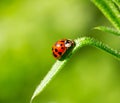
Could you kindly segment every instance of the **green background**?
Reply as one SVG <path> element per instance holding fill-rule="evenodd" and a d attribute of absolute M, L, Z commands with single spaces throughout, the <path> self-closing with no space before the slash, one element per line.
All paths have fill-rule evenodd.
<path fill-rule="evenodd" d="M 120 39 L 115 36 L 99 31 L 93 29 L 93 27 L 101 25 L 105 25 L 112 26 L 109 22 L 97 8 L 88 0 L 0 0 L 0 103 L 29 103 L 31 97 L 36 87 L 50 69 L 53 64 L 56 60 L 52 55 L 51 48 L 54 43 L 58 40 L 62 38 L 66 38 L 75 39 L 82 36 L 88 36 L 93 37 L 107 44 L 116 49 L 120 49 Z M 38 97 L 35 98 L 34 103 L 120 103 L 120 62 L 112 56 L 102 51 L 92 47 L 87 46 L 83 48 L 75 54 L 67 64 Z"/>

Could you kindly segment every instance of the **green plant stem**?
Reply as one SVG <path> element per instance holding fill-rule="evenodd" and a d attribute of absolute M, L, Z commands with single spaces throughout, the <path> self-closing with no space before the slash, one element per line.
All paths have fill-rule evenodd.
<path fill-rule="evenodd" d="M 34 92 L 32 97 L 30 103 L 32 103 L 33 99 L 39 94 L 40 94 L 47 85 L 47 84 L 51 83 L 50 82 L 55 76 L 63 67 L 69 60 L 74 53 L 84 46 L 85 46 L 89 45 L 94 46 L 114 56 L 118 58 L 119 60 L 120 58 L 120 53 L 116 50 L 113 49 L 99 41 L 89 37 L 81 37 L 83 38 L 79 38 L 74 40 L 75 42 L 75 46 L 72 51 L 70 51 L 69 55 L 63 60 L 61 61 L 57 60 L 52 67 L 48 73 L 41 82 L 38 86 Z"/>
<path fill-rule="evenodd" d="M 120 52 L 118 52 L 118 51 L 113 49 L 107 45 L 99 41 L 89 37 L 84 37 L 80 39 L 76 39 L 75 42 L 76 40 L 76 44 L 78 44 L 78 46 L 76 46 L 76 49 L 73 50 L 73 52 L 77 50 L 78 50 L 79 47 L 80 48 L 84 46 L 89 45 L 96 47 L 112 55 L 118 58 L 119 60 L 120 58 Z M 81 41 L 82 45 L 80 47 L 78 43 L 80 43 Z"/>

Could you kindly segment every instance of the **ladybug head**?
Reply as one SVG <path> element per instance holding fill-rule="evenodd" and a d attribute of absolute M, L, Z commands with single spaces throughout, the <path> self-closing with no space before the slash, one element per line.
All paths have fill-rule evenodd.
<path fill-rule="evenodd" d="M 68 40 L 65 41 L 65 47 L 69 48 L 70 47 L 73 45 L 73 41 L 72 41 L 68 39 Z"/>

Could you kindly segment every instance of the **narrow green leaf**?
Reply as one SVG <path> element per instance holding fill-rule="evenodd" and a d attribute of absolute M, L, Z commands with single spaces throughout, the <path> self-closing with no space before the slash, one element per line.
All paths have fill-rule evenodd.
<path fill-rule="evenodd" d="M 113 2 L 117 5 L 119 12 L 120 10 L 120 0 L 113 0 Z"/>
<path fill-rule="evenodd" d="M 114 35 L 120 36 L 120 31 L 116 30 L 113 28 L 102 26 L 97 27 L 93 28 L 99 30 L 110 33 Z"/>
<path fill-rule="evenodd" d="M 32 103 L 33 99 L 44 90 L 44 89 L 50 82 L 55 76 L 63 67 L 69 60 L 72 55 L 77 51 L 84 46 L 89 45 L 95 46 L 96 47 L 106 52 L 107 52 L 112 55 L 118 58 L 119 60 L 120 58 L 120 53 L 116 50 L 115 50 L 104 44 L 103 43 L 96 40 L 92 38 L 86 37 L 81 37 L 83 38 L 79 38 L 74 40 L 75 42 L 75 47 L 71 51 L 67 57 L 66 59 L 65 57 L 65 59 L 61 61 L 57 60 L 48 73 L 41 82 L 38 86 L 34 92 L 32 97 L 30 103 Z"/>
<path fill-rule="evenodd" d="M 116 29 L 120 30 L 120 12 L 119 7 L 118 4 L 119 6 L 118 1 L 116 6 L 116 3 L 117 2 L 115 2 L 112 0 L 92 0 L 92 1 L 102 12 L 113 25 Z"/>

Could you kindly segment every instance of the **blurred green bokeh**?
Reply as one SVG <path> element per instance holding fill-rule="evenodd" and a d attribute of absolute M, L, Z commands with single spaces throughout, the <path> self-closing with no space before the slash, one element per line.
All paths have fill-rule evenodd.
<path fill-rule="evenodd" d="M 31 96 L 36 87 L 50 69 L 55 60 L 52 55 L 51 51 L 51 47 L 54 43 L 56 41 L 62 38 L 67 38 L 74 39 L 85 35 L 93 37 L 104 42 L 117 49 L 119 49 L 120 39 L 114 36 L 96 30 L 92 30 L 93 27 L 101 25 L 111 25 L 98 9 L 88 0 L 31 0 L 0 0 L 0 103 L 29 103 Z M 92 47 L 87 47 L 83 48 L 74 55 L 70 61 L 61 71 L 56 77 L 41 94 L 35 99 L 34 103 L 120 103 L 120 62 L 113 57 L 106 53 Z"/>

